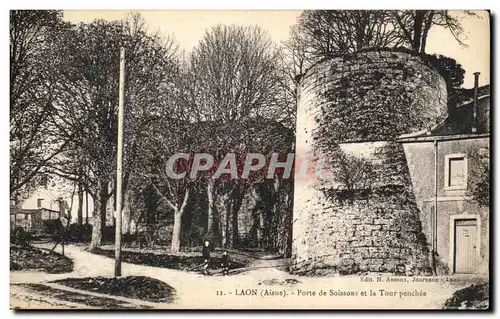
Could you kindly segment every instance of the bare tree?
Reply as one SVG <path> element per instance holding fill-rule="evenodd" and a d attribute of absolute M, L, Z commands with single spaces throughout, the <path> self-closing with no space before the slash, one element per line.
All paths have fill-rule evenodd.
<path fill-rule="evenodd" d="M 283 118 L 285 105 L 279 96 L 283 89 L 281 76 L 284 74 L 279 72 L 279 53 L 265 32 L 258 27 L 223 26 L 219 25 L 207 31 L 202 39 L 190 55 L 190 101 L 186 104 L 191 105 L 193 117 L 198 121 L 206 121 L 206 129 L 211 131 L 211 135 L 204 145 L 214 156 L 216 163 L 220 163 L 227 152 L 242 154 L 246 146 L 242 141 L 245 134 L 248 118 L 259 117 L 278 120 Z M 208 179 L 207 194 L 209 202 L 209 232 L 214 238 L 216 244 L 221 244 L 221 240 L 228 241 L 227 236 L 221 236 L 221 220 L 227 220 L 229 202 L 233 194 L 240 192 L 238 183 L 233 180 L 220 180 Z M 215 205 L 220 201 L 219 210 Z"/>
<path fill-rule="evenodd" d="M 106 224 L 106 208 L 108 200 L 114 195 L 118 93 L 119 58 L 120 46 L 125 47 L 126 53 L 125 141 L 124 156 L 124 193 L 129 176 L 133 170 L 142 127 L 147 125 L 147 114 L 156 112 L 164 106 L 162 97 L 169 87 L 175 72 L 173 59 L 176 48 L 171 40 L 148 32 L 139 16 L 135 15 L 126 21 L 110 22 L 98 20 L 88 24 L 81 24 L 75 27 L 60 40 L 60 50 L 67 64 L 67 71 L 71 80 L 66 86 L 77 93 L 59 106 L 59 112 L 65 115 L 59 126 L 60 131 L 71 132 L 78 128 L 78 137 L 71 146 L 71 150 L 58 156 L 58 162 L 52 166 L 52 173 L 73 180 L 79 180 L 94 199 L 95 207 L 91 248 L 99 246 L 102 240 L 102 231 Z M 79 156 L 85 163 L 84 178 L 79 175 L 82 171 L 78 166 L 73 165 L 75 156 Z"/>
<path fill-rule="evenodd" d="M 425 53 L 428 35 L 432 27 L 441 27 L 449 31 L 458 43 L 464 46 L 467 46 L 462 40 L 462 36 L 464 31 L 461 23 L 461 19 L 458 15 L 450 13 L 448 10 L 402 10 L 398 11 L 393 11 L 395 21 L 395 25 L 400 31 L 400 36 L 410 48 L 418 52 Z M 469 11 L 465 11 L 465 15 L 476 15 Z"/>
<path fill-rule="evenodd" d="M 191 76 L 193 92 L 192 96 L 198 118 L 207 121 L 220 121 L 237 123 L 245 120 L 250 116 L 260 116 L 268 118 L 277 118 L 281 117 L 282 105 L 276 105 L 275 92 L 278 86 L 276 82 L 278 74 L 276 71 L 278 58 L 278 52 L 267 34 L 259 27 L 244 27 L 219 25 L 206 32 L 203 38 L 190 56 Z"/>
<path fill-rule="evenodd" d="M 447 29 L 462 46 L 466 44 L 462 41 L 463 29 L 460 17 L 456 14 L 451 13 L 447 10 L 307 10 L 300 15 L 298 26 L 300 32 L 292 31 L 291 38 L 294 43 L 305 39 L 306 46 L 305 55 L 309 61 L 313 62 L 336 55 L 350 53 L 369 48 L 395 47 L 404 46 L 421 53 L 425 52 L 429 31 L 434 27 L 441 27 Z M 465 11 L 465 15 L 476 15 L 472 12 Z"/>
<path fill-rule="evenodd" d="M 280 81 L 281 93 L 277 95 L 281 100 L 281 104 L 287 106 L 284 110 L 284 118 L 289 120 L 290 124 L 285 121 L 281 121 L 284 125 L 293 130 L 295 130 L 297 104 L 298 102 L 298 91 L 299 81 L 311 64 L 307 57 L 307 41 L 304 34 L 300 29 L 300 26 L 296 25 L 290 28 L 290 32 L 291 34 L 288 40 L 282 43 L 279 54 L 279 59 L 280 63 L 278 72 L 281 72 Z"/>
<path fill-rule="evenodd" d="M 62 12 L 51 10 L 12 10 L 10 14 L 10 190 L 11 196 L 16 197 L 16 193 L 29 186 L 36 187 L 40 179 L 44 175 L 43 168 L 59 153 L 64 150 L 73 135 L 66 135 L 55 134 L 55 128 L 54 119 L 58 117 L 54 106 L 61 95 L 61 86 L 66 80 L 61 74 L 57 57 L 58 48 L 54 45 L 54 41 L 67 26 L 62 20 Z"/>
<path fill-rule="evenodd" d="M 192 162 L 188 159 L 179 159 L 174 163 L 169 163 L 169 159 L 175 154 L 182 153 L 191 155 L 192 151 L 196 149 L 196 133 L 192 131 L 197 129 L 189 123 L 170 118 L 171 114 L 167 108 L 162 115 L 156 117 L 150 124 L 148 129 L 149 135 L 142 140 L 143 144 L 141 147 L 141 170 L 144 177 L 170 209 L 173 213 L 174 219 L 171 247 L 171 251 L 176 252 L 180 251 L 181 237 L 181 222 L 189 200 L 197 181 L 197 178 L 191 179 L 189 173 L 189 168 Z M 178 179 L 172 176 L 172 173 L 179 174 L 184 174 L 184 177 Z"/>
<path fill-rule="evenodd" d="M 376 47 L 392 47 L 397 46 L 403 42 L 398 31 L 393 24 L 393 15 L 391 11 L 387 10 L 307 10 L 302 13 L 299 19 L 299 34 L 303 34 L 307 45 L 306 54 L 309 60 L 313 62 L 334 55 L 349 53 L 358 51 L 362 49 Z"/>
<path fill-rule="evenodd" d="M 337 197 L 337 199 L 346 200 L 350 203 L 353 203 L 355 199 L 368 193 L 374 185 L 375 175 L 374 165 L 368 160 L 363 158 L 346 152 L 337 146 L 330 156 L 328 163 L 325 163 L 333 179 L 335 187 L 331 188 L 331 182 L 327 182 L 328 187 L 327 191 L 328 195 Z"/>

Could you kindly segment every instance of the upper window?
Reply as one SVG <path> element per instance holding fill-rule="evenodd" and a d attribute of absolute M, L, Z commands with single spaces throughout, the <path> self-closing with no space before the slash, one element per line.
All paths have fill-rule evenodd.
<path fill-rule="evenodd" d="M 445 190 L 460 190 L 467 189 L 467 179 L 468 165 L 467 156 L 464 154 L 450 154 L 445 156 Z"/>
<path fill-rule="evenodd" d="M 38 198 L 37 201 L 37 208 L 41 208 L 42 207 L 43 199 L 42 198 Z"/>

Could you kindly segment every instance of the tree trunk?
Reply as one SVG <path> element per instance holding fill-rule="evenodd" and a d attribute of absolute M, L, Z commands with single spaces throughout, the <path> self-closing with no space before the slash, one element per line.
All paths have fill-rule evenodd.
<path fill-rule="evenodd" d="M 89 217 L 88 215 L 89 211 L 89 207 L 88 192 L 87 190 L 85 194 L 86 200 L 86 206 L 85 204 L 86 208 L 85 219 L 85 223 L 88 224 L 89 222 Z"/>
<path fill-rule="evenodd" d="M 286 214 L 285 225 L 286 235 L 286 239 L 284 251 L 284 256 L 287 258 L 291 257 L 292 253 L 293 235 L 293 195 L 294 187 L 292 183 L 285 191 Z"/>
<path fill-rule="evenodd" d="M 281 184 L 279 178 L 275 178 L 273 182 L 273 187 L 271 199 L 271 215 L 269 219 L 270 231 L 268 235 L 269 241 L 268 248 L 279 251 L 280 246 L 286 233 L 283 232 L 282 223 L 282 218 L 284 215 L 284 211 L 280 208 Z"/>
<path fill-rule="evenodd" d="M 72 212 L 74 201 L 75 192 L 76 188 L 76 184 L 74 184 L 73 190 L 71 194 L 70 206 L 68 212 L 67 216 L 68 218 L 68 225 L 62 225 L 65 227 L 69 226 L 69 225 L 71 222 L 72 216 Z"/>
<path fill-rule="evenodd" d="M 94 209 L 92 219 L 92 231 L 91 242 L 88 250 L 92 250 L 102 245 L 102 233 L 100 213 L 100 201 L 95 199 L 94 204 L 95 202 Z"/>
<path fill-rule="evenodd" d="M 79 181 L 78 186 L 78 203 L 77 220 L 78 224 L 82 225 L 83 221 L 83 188 L 81 183 Z"/>
<path fill-rule="evenodd" d="M 424 27 L 422 33 L 422 39 L 420 47 L 420 53 L 425 53 L 426 45 L 428 34 L 429 31 L 432 25 L 434 14 L 435 16 L 435 11 L 431 10 L 430 10 L 424 24 Z"/>
<path fill-rule="evenodd" d="M 181 233 L 182 215 L 183 215 L 187 205 L 189 197 L 190 192 L 190 188 L 188 187 L 187 187 L 184 192 L 184 197 L 180 208 L 178 209 L 174 209 L 174 221 L 171 246 L 171 251 L 176 252 L 180 250 L 181 237 Z"/>
<path fill-rule="evenodd" d="M 109 197 L 108 190 L 108 186 L 107 181 L 106 183 L 102 183 L 101 190 L 99 193 L 99 199 L 100 203 L 99 207 L 100 209 L 100 213 L 99 213 L 101 224 L 101 228 L 102 232 L 104 232 L 106 225 L 107 206 Z"/>
<path fill-rule="evenodd" d="M 122 234 L 129 234 L 130 232 L 130 226 L 131 218 L 132 212 L 131 214 L 130 192 L 125 192 L 123 197 L 122 220 Z"/>
<path fill-rule="evenodd" d="M 173 252 L 179 252 L 180 248 L 181 232 L 181 219 L 182 215 L 180 211 L 175 211 L 174 216 L 173 235 L 172 233 L 171 250 Z"/>
<path fill-rule="evenodd" d="M 98 198 L 94 198 L 93 226 L 92 229 L 92 236 L 90 245 L 89 250 L 102 246 L 102 239 L 103 231 L 105 226 L 106 218 L 106 208 L 108 197 L 108 191 L 107 182 L 99 182 L 99 189 L 95 196 Z"/>
<path fill-rule="evenodd" d="M 235 202 L 233 198 L 229 198 L 227 202 L 226 221 L 226 233 L 225 246 L 226 248 L 230 248 L 234 247 L 233 226 L 234 216 L 233 214 Z"/>
<path fill-rule="evenodd" d="M 237 247 L 239 244 L 239 239 L 238 218 L 240 209 L 243 202 L 244 197 L 246 188 L 242 186 L 238 186 L 237 190 L 233 194 L 231 209 L 232 209 L 231 214 L 231 247 Z"/>
<path fill-rule="evenodd" d="M 130 205 L 130 201 L 129 199 L 129 204 L 128 221 L 128 225 L 126 229 L 126 232 L 130 234 L 131 233 L 133 218 L 133 212 L 132 214 L 133 207 L 131 203 Z M 131 194 L 130 196 L 132 196 Z"/>
<path fill-rule="evenodd" d="M 230 211 L 229 202 L 226 198 L 222 200 L 222 205 L 223 209 L 221 211 L 220 216 L 223 223 L 222 234 L 222 247 L 224 248 L 228 248 L 229 244 L 229 225 Z"/>
<path fill-rule="evenodd" d="M 259 247 L 264 248 L 266 248 L 267 245 L 266 240 L 266 236 L 265 217 L 265 212 L 263 208 L 262 208 L 260 209 L 259 210 L 259 237 L 260 241 L 258 242 L 260 243 Z"/>
<path fill-rule="evenodd" d="M 227 248 L 231 247 L 232 243 L 231 228 L 232 228 L 231 224 L 232 210 L 233 201 L 232 200 L 232 194 L 223 194 L 222 196 L 218 196 L 217 200 L 217 207 L 218 217 L 220 225 L 220 238 L 222 247 Z"/>
<path fill-rule="evenodd" d="M 234 199 L 231 209 L 232 207 L 231 218 L 231 246 L 229 247 L 236 247 L 239 245 L 239 241 L 238 220 L 238 215 L 239 209 L 241 205 L 238 205 L 238 199 L 236 199 L 235 201 Z"/>
<path fill-rule="evenodd" d="M 221 245 L 221 237 L 219 225 L 220 221 L 220 216 L 217 209 L 216 205 L 216 201 L 215 180 L 210 179 L 208 182 L 207 188 L 208 206 L 208 221 L 207 232 L 209 236 L 212 240 L 212 244 L 217 247 Z"/>
<path fill-rule="evenodd" d="M 422 28 L 424 20 L 424 15 L 425 17 L 426 11 L 424 10 L 416 10 L 415 13 L 414 28 L 413 39 L 413 43 L 412 45 L 414 50 L 418 52 L 420 51 L 422 32 Z"/>
<path fill-rule="evenodd" d="M 221 235 L 222 239 L 222 246 L 225 248 L 231 248 L 237 246 L 239 241 L 238 224 L 238 214 L 242 204 L 245 188 L 244 186 L 237 185 L 233 185 L 233 189 L 219 197 L 218 206 L 219 218 L 222 225 Z"/>

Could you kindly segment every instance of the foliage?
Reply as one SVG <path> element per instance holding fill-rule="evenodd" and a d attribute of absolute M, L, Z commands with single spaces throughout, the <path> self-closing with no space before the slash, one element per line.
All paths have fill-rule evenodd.
<path fill-rule="evenodd" d="M 122 253 L 122 259 L 124 262 L 155 267 L 182 270 L 197 271 L 203 265 L 204 259 L 201 253 L 182 253 L 176 252 L 168 253 L 164 252 L 160 253 L 155 253 L 149 252 L 124 250 Z M 220 255 L 212 254 L 210 260 L 209 269 L 216 269 L 220 268 L 221 260 Z M 114 258 L 114 250 L 97 248 L 91 251 L 92 253 L 105 256 L 110 258 Z M 232 269 L 241 268 L 245 266 L 244 264 L 236 261 L 232 261 L 230 267 Z"/>
<path fill-rule="evenodd" d="M 12 246 L 10 248 L 10 270 L 32 270 L 43 271 L 49 273 L 67 273 L 73 271 L 73 262 L 69 258 L 48 250 L 36 248 L 29 246 L 26 247 Z"/>
<path fill-rule="evenodd" d="M 69 227 L 68 232 L 69 238 L 74 239 L 76 239 L 80 241 L 86 241 L 90 240 L 92 232 L 92 225 L 88 224 L 86 224 L 72 223 Z"/>
<path fill-rule="evenodd" d="M 60 220 L 61 219 L 48 219 L 46 220 L 42 220 L 42 225 L 43 233 L 46 234 L 50 235 L 54 237 L 56 236 L 60 236 L 62 232 L 63 226 Z"/>
<path fill-rule="evenodd" d="M 448 97 L 448 106 L 449 112 L 453 112 L 455 110 L 460 98 L 459 96 L 460 90 L 459 90 L 462 85 L 464 81 L 465 70 L 462 67 L 455 59 L 440 55 L 432 54 L 434 55 L 422 54 L 422 59 L 430 63 L 440 74 L 445 80 L 447 85 Z"/>
<path fill-rule="evenodd" d="M 188 57 L 178 53 L 177 47 L 170 37 L 150 32 L 139 15 L 132 14 L 122 21 L 96 20 L 75 25 L 62 22 L 62 11 L 12 11 L 11 17 L 11 177 L 12 192 L 26 185 L 36 185 L 38 179 L 66 180 L 73 183 L 73 189 L 78 189 L 80 207 L 83 202 L 83 191 L 91 195 L 94 205 L 91 247 L 100 246 L 106 227 L 106 208 L 110 199 L 115 195 L 115 171 L 119 61 L 120 46 L 125 48 L 126 75 L 125 93 L 124 197 L 130 212 L 129 221 L 146 226 L 151 243 L 160 232 L 170 231 L 170 226 L 159 224 L 155 216 L 161 211 L 171 223 L 173 219 L 172 249 L 178 249 L 182 237 L 184 243 L 190 234 L 201 238 L 206 219 L 200 218 L 201 212 L 182 217 L 186 207 L 200 205 L 208 196 L 200 196 L 200 190 L 207 192 L 207 179 L 171 180 L 165 174 L 165 164 L 170 155 L 180 152 L 193 153 L 203 151 L 213 154 L 218 164 L 226 152 L 237 152 L 243 159 L 247 152 L 279 152 L 292 149 L 295 110 L 279 51 L 264 31 L 257 27 L 218 26 L 208 31 L 200 43 Z M 245 193 L 247 184 L 224 181 L 216 190 L 219 200 L 237 203 Z M 72 224 L 70 234 L 79 236 L 84 230 Z M 181 236 L 179 219 L 183 221 L 186 233 Z M 264 176 L 256 174 L 254 182 L 261 181 Z M 35 125 L 25 122 L 33 116 Z M 26 94 L 26 87 L 34 89 Z M 39 152 L 35 145 L 43 147 Z"/>
<path fill-rule="evenodd" d="M 32 239 L 32 235 L 31 233 L 24 230 L 24 228 L 20 227 L 16 227 L 13 229 L 11 229 L 10 234 L 10 243 L 16 245 L 25 246 L 29 246 L 30 243 Z"/>
<path fill-rule="evenodd" d="M 461 37 L 464 32 L 461 22 L 461 18 L 457 13 L 453 14 L 446 10 L 394 10 L 392 12 L 395 21 L 394 26 L 399 29 L 400 36 L 410 48 L 418 52 L 425 53 L 427 40 L 430 29 L 436 26 L 448 30 L 459 44 L 466 46 Z M 469 11 L 463 11 L 467 15 L 476 15 Z"/>
<path fill-rule="evenodd" d="M 330 175 L 331 179 L 327 177 L 327 181 L 322 181 L 326 188 L 324 189 L 327 197 L 332 197 L 342 202 L 346 201 L 352 203 L 357 199 L 367 198 L 375 184 L 375 166 L 370 160 L 351 154 L 343 150 L 337 145 L 331 153 L 328 153 L 328 163 L 326 163 L 324 168 Z"/>
<path fill-rule="evenodd" d="M 299 19 L 300 30 L 304 33 L 307 43 L 306 54 L 309 61 L 315 61 L 337 54 L 342 54 L 355 52 L 365 48 L 380 47 L 399 46 L 402 41 L 397 30 L 392 26 L 392 12 L 388 10 L 306 10 L 301 15 Z"/>
<path fill-rule="evenodd" d="M 416 52 L 425 53 L 426 44 L 429 32 L 434 27 L 440 27 L 448 30 L 461 45 L 465 45 L 461 38 L 464 31 L 461 22 L 461 17 L 446 10 L 306 10 L 301 15 L 296 29 L 291 31 L 291 39 L 287 42 L 297 49 L 292 51 L 299 54 L 301 58 L 293 57 L 292 61 L 300 61 L 305 60 L 311 63 L 337 55 L 355 52 L 369 48 L 397 47 L 404 46 Z M 465 15 L 476 15 L 467 10 Z"/>
<path fill-rule="evenodd" d="M 163 282 L 157 279 L 143 276 L 128 276 L 126 277 L 118 277 L 110 278 L 100 277 L 70 278 L 53 281 L 56 283 L 76 289 L 79 289 L 87 291 L 119 296 L 153 302 L 163 303 L 172 302 L 176 292 L 174 288 Z"/>
<path fill-rule="evenodd" d="M 125 137 L 124 154 L 124 194 L 131 174 L 136 171 L 136 160 L 138 147 L 142 142 L 142 128 L 148 125 L 149 115 L 166 107 L 169 100 L 167 94 L 172 83 L 173 75 L 177 72 L 175 56 L 176 47 L 171 39 L 149 33 L 139 15 L 132 15 L 123 21 L 110 22 L 99 20 L 74 26 L 58 39 L 62 62 L 69 81 L 65 87 L 74 93 L 71 99 L 58 106 L 58 111 L 64 115 L 64 121 L 60 123 L 59 130 L 63 132 L 77 132 L 76 137 L 70 148 L 58 157 L 56 163 L 51 166 L 51 173 L 79 183 L 93 197 L 95 206 L 94 215 L 96 222 L 93 227 L 92 246 L 100 245 L 103 229 L 106 223 L 105 211 L 109 198 L 114 195 L 116 144 L 119 65 L 120 48 L 124 46 L 126 55 Z"/>
<path fill-rule="evenodd" d="M 73 135 L 63 135 L 56 131 L 57 121 L 60 119 L 55 107 L 62 97 L 66 96 L 61 90 L 66 80 L 61 71 L 55 41 L 68 26 L 62 21 L 62 12 L 51 10 L 11 10 L 10 15 L 10 195 L 15 199 L 24 191 L 37 187 L 46 176 L 44 172 L 45 165 L 51 162 L 55 156 L 64 150 Z"/>
<path fill-rule="evenodd" d="M 203 122 L 211 134 L 211 139 L 202 139 L 204 150 L 213 155 L 216 164 L 220 164 L 226 154 L 231 152 L 238 154 L 240 161 L 248 152 L 266 149 L 289 149 L 293 142 L 282 144 L 274 138 L 276 134 L 266 136 L 264 132 L 269 132 L 266 126 L 271 122 L 280 122 L 287 126 L 293 126 L 294 120 L 288 119 L 294 116 L 294 111 L 290 112 L 290 93 L 280 59 L 280 53 L 274 46 L 265 32 L 258 27 L 223 26 L 219 25 L 207 31 L 202 39 L 190 55 L 188 78 L 190 83 L 187 103 L 192 109 L 189 114 L 194 121 Z M 247 180 L 216 180 L 209 179 L 206 186 L 208 202 L 209 237 L 215 237 L 215 244 L 234 245 L 237 241 L 237 218 L 242 199 L 248 188 Z M 281 126 L 272 124 L 268 127 Z"/>
<path fill-rule="evenodd" d="M 481 150 L 468 150 L 467 152 L 468 156 L 471 160 L 473 167 L 471 171 L 471 176 L 472 184 L 471 188 L 469 192 L 475 202 L 481 206 L 488 207 L 490 206 L 490 180 L 491 176 L 490 167 L 490 156 L 488 147 Z"/>
<path fill-rule="evenodd" d="M 451 297 L 445 301 L 443 309 L 451 310 L 464 309 L 470 310 L 475 309 L 489 309 L 489 302 L 490 288 L 488 282 L 483 284 L 473 284 L 465 288 L 455 291 Z"/>

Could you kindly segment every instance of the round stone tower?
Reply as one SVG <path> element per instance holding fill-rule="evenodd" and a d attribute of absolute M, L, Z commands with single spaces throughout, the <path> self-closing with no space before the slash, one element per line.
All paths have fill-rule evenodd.
<path fill-rule="evenodd" d="M 332 268 L 342 274 L 370 271 L 399 273 L 408 272 L 423 274 L 429 271 L 427 240 L 422 233 L 419 213 L 413 193 L 406 160 L 402 146 L 395 141 L 398 136 L 428 128 L 442 120 L 447 115 L 447 97 L 446 82 L 436 70 L 416 54 L 395 50 L 378 50 L 361 52 L 329 59 L 316 64 L 305 74 L 300 83 L 297 116 L 297 157 L 309 159 L 309 172 L 306 177 L 295 176 L 293 246 L 294 266 L 298 271 L 319 268 Z M 335 160 L 339 151 L 366 161 L 372 166 L 373 179 L 365 189 L 359 190 L 364 196 L 347 202 L 331 196 L 333 190 L 341 189 L 336 177 L 320 181 L 316 175 L 319 157 L 324 164 Z"/>

